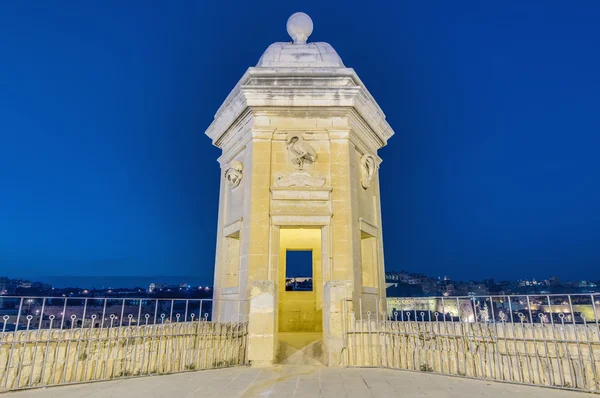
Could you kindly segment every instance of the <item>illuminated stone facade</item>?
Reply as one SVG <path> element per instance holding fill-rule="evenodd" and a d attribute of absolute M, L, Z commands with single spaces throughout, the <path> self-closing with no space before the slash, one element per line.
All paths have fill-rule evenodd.
<path fill-rule="evenodd" d="M 295 43 L 273 43 L 265 52 L 256 66 L 249 68 L 221 106 L 206 133 L 222 151 L 219 161 L 222 170 L 214 285 L 215 312 L 224 320 L 237 311 L 238 303 L 249 301 L 249 359 L 254 366 L 267 366 L 274 362 L 278 347 L 278 333 L 315 333 L 315 339 L 322 340 L 329 366 L 339 363 L 337 349 L 341 335 L 341 306 L 344 298 L 355 300 L 362 297 L 363 311 L 384 309 L 385 286 L 378 169 L 381 162 L 377 152 L 393 134 L 381 110 L 353 69 L 346 68 L 335 50 L 327 43 L 305 43 L 312 30 L 312 22 L 305 14 L 297 13 L 288 21 L 288 30 Z M 285 291 L 286 250 L 312 250 L 313 292 Z"/>

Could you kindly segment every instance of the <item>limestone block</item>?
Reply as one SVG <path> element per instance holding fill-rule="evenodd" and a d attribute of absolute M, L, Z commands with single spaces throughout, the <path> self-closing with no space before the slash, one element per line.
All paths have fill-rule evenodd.
<path fill-rule="evenodd" d="M 274 335 L 275 331 L 275 326 L 273 312 L 251 312 L 251 321 L 249 325 L 248 331 L 251 336 L 258 335 Z"/>
<path fill-rule="evenodd" d="M 252 366 L 256 366 L 263 367 L 274 363 L 276 352 L 276 331 L 275 327 L 276 315 L 276 290 L 274 281 L 255 280 L 250 283 L 250 301 L 248 345 L 248 358 Z"/>
<path fill-rule="evenodd" d="M 326 353 L 328 365 L 333 367 L 338 366 L 343 366 L 343 349 L 345 345 L 344 326 L 344 302 L 351 297 L 352 287 L 352 282 L 347 280 L 342 281 L 330 281 L 325 284 L 323 294 L 324 327 L 323 328 L 323 342 Z"/>
<path fill-rule="evenodd" d="M 265 363 L 270 361 L 273 365 L 274 358 L 274 354 L 276 350 L 276 341 L 273 336 L 265 335 L 255 335 L 249 336 L 248 355 L 252 367 L 254 365 L 254 361 L 258 362 Z"/>

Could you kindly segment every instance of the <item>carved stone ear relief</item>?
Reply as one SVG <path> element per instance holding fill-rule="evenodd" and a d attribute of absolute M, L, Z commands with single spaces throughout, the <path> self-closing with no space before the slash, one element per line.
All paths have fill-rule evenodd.
<path fill-rule="evenodd" d="M 304 141 L 301 135 L 297 134 L 289 134 L 286 139 L 286 144 L 289 155 L 292 162 L 294 164 L 298 167 L 298 170 L 303 170 L 305 165 L 314 163 L 318 157 L 316 151 L 308 143 Z"/>
<path fill-rule="evenodd" d="M 371 186 L 374 175 L 377 168 L 377 164 L 375 159 L 371 154 L 366 154 L 361 157 L 360 161 L 361 167 L 361 185 L 363 189 L 367 189 Z"/>
<path fill-rule="evenodd" d="M 230 164 L 229 168 L 225 170 L 224 176 L 227 183 L 232 189 L 236 187 L 240 184 L 243 177 L 243 165 L 240 161 L 235 161 Z"/>

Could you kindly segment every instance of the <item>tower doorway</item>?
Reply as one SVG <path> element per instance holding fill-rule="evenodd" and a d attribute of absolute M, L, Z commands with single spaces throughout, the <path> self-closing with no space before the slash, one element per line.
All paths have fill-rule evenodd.
<path fill-rule="evenodd" d="M 321 228 L 280 228 L 279 274 L 278 309 L 278 329 L 279 333 L 298 332 L 322 332 L 322 293 Z"/>
<path fill-rule="evenodd" d="M 322 269 L 321 228 L 280 228 L 278 295 L 278 362 L 297 365 L 322 365 L 323 361 L 322 340 Z"/>

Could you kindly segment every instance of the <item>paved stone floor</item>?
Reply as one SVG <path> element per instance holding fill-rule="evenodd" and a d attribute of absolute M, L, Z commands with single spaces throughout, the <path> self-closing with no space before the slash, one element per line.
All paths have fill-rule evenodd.
<path fill-rule="evenodd" d="M 188 397 L 242 397 L 246 398 L 257 397 L 326 397 L 357 397 L 459 397 L 463 398 L 476 397 L 579 398 L 591 398 L 595 395 L 568 391 L 491 382 L 405 371 L 382 369 L 339 369 L 305 366 L 280 366 L 266 369 L 234 368 L 202 371 L 162 376 L 145 377 L 24 391 L 3 394 L 1 398 L 41 398 L 124 397 L 128 398 L 167 397 L 171 398 Z"/>

